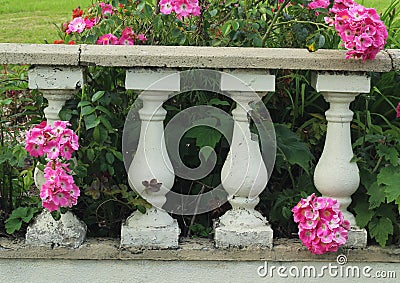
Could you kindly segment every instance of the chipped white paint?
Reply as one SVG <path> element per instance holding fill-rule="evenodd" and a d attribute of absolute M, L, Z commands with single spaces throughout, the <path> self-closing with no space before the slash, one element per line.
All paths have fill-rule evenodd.
<path fill-rule="evenodd" d="M 349 240 L 347 245 L 358 247 L 362 247 L 366 246 L 367 239 L 365 230 L 357 227 L 355 218 L 347 209 L 351 202 L 351 195 L 357 190 L 360 180 L 358 167 L 356 163 L 350 161 L 353 157 L 350 129 L 350 123 L 353 117 L 353 113 L 349 108 L 351 103 L 358 94 L 369 92 L 370 88 L 370 78 L 363 74 L 357 75 L 313 74 L 313 84 L 317 91 L 321 92 L 326 101 L 330 103 L 330 108 L 325 114 L 328 122 L 327 133 L 323 152 L 316 167 L 314 175 L 314 182 L 317 189 L 323 196 L 330 197 L 337 199 L 345 218 L 349 220 L 353 228 L 349 233 Z"/>
<path fill-rule="evenodd" d="M 224 73 L 221 78 L 221 90 L 226 91 L 237 91 L 235 92 L 244 91 L 242 92 L 251 91 L 275 91 L 275 75 L 269 75 L 266 71 L 252 70 L 246 71 L 240 70 L 242 71 L 233 71 L 228 73 Z"/>
<path fill-rule="evenodd" d="M 232 97 L 237 102 L 237 107 L 232 112 L 235 121 L 230 151 L 221 172 L 221 184 L 228 193 L 228 199 L 233 208 L 226 213 L 215 222 L 215 242 L 217 247 L 247 247 L 251 246 L 266 247 L 272 247 L 273 232 L 267 220 L 258 212 L 254 209 L 259 201 L 259 195 L 266 187 L 268 180 L 268 173 L 260 151 L 258 139 L 255 135 L 250 132 L 249 123 L 247 114 L 250 109 L 249 103 L 255 98 L 248 93 L 252 93 L 251 86 L 256 86 L 257 91 L 269 91 L 274 90 L 274 82 L 269 75 L 258 75 L 253 78 L 247 73 L 241 73 L 237 72 L 232 75 L 223 73 L 221 79 L 221 90 L 224 91 L 228 90 Z M 242 91 L 231 91 L 238 88 Z"/>
<path fill-rule="evenodd" d="M 166 149 L 164 134 L 164 127 L 163 122 L 167 112 L 162 107 L 163 102 L 167 100 L 170 91 L 175 90 L 179 90 L 179 79 L 180 77 L 178 73 L 171 76 L 171 72 L 147 71 L 147 77 L 143 72 L 127 71 L 126 86 L 136 89 L 141 88 L 145 89 L 139 96 L 143 103 L 143 107 L 139 111 L 141 122 L 141 128 L 138 147 L 128 171 L 129 185 L 138 193 L 154 206 L 143 215 L 140 211 L 135 211 L 122 226 L 121 231 L 121 245 L 152 248 L 170 248 L 178 246 L 178 238 L 180 231 L 177 222 L 166 212 L 162 208 L 166 201 L 166 195 L 173 186 L 175 176 L 173 168 Z M 152 179 L 159 184 L 159 189 L 153 190 L 143 184 L 146 182 L 150 183 Z"/>
<path fill-rule="evenodd" d="M 178 72 L 170 70 L 154 69 L 151 70 L 147 69 L 128 69 L 126 72 L 126 78 L 125 85 L 126 89 L 140 90 L 153 91 L 180 91 L 180 76 Z"/>
<path fill-rule="evenodd" d="M 41 90 L 42 94 L 43 92 L 43 97 L 47 99 L 48 103 L 48 105 L 44 110 L 45 116 L 47 119 L 48 124 L 52 124 L 56 121 L 60 119 L 58 114 L 64 105 L 65 105 L 66 101 L 73 98 L 75 91 L 76 90 Z"/>
<path fill-rule="evenodd" d="M 28 226 L 26 234 L 26 243 L 35 246 L 55 246 L 53 245 L 77 248 L 82 244 L 86 236 L 86 224 L 76 218 L 77 217 L 69 211 L 62 215 L 59 221 L 54 220 L 50 213 L 45 209 L 35 220 L 32 224 Z"/>
<path fill-rule="evenodd" d="M 70 90 L 79 89 L 83 84 L 83 75 L 81 67 L 54 66 L 36 66 L 33 68 L 29 69 L 28 73 L 29 81 L 28 85 L 30 89 L 50 90 Z"/>

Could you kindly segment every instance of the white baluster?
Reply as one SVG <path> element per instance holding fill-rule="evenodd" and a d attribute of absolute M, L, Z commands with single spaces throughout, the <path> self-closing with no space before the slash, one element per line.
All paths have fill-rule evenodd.
<path fill-rule="evenodd" d="M 29 80 L 29 89 L 39 89 L 48 101 L 48 106 L 44 110 L 48 125 L 59 119 L 59 112 L 67 100 L 72 98 L 77 89 L 83 84 L 83 76 L 81 68 L 77 67 L 70 67 L 38 66 L 29 70 L 28 74 Z M 61 216 L 60 221 L 55 221 L 47 210 L 44 210 L 27 229 L 26 238 L 27 243 L 33 245 L 58 245 L 78 248 L 86 238 L 87 226 L 69 211 Z M 35 185 L 40 189 L 45 182 L 44 173 L 36 167 L 34 174 Z"/>
<path fill-rule="evenodd" d="M 128 246 L 151 248 L 173 248 L 178 246 L 178 239 L 180 231 L 176 220 L 161 208 L 166 202 L 166 195 L 173 185 L 175 176 L 165 145 L 163 122 L 167 112 L 162 107 L 163 102 L 167 100 L 171 91 L 178 91 L 180 86 L 179 74 L 174 72 L 172 77 L 165 78 L 172 73 L 168 71 L 155 72 L 150 70 L 128 70 L 126 77 L 126 89 L 146 89 L 139 96 L 143 103 L 143 107 L 139 111 L 141 122 L 141 128 L 139 142 L 136 152 L 128 172 L 129 182 L 132 188 L 149 202 L 153 206 L 143 214 L 136 210 L 121 227 L 121 245 Z M 152 84 L 158 81 L 161 83 Z"/>
<path fill-rule="evenodd" d="M 314 175 L 314 182 L 317 189 L 323 196 L 337 199 L 344 216 L 351 224 L 351 228 L 346 246 L 351 247 L 365 247 L 367 242 L 367 234 L 365 229 L 360 229 L 356 224 L 354 216 L 347 209 L 351 202 L 351 195 L 358 189 L 360 180 L 358 167 L 356 163 L 351 161 L 353 155 L 350 128 L 350 123 L 353 117 L 353 113 L 349 108 L 351 103 L 359 93 L 368 93 L 370 90 L 370 78 L 365 75 L 352 75 L 316 73 L 313 76 L 313 84 L 316 90 L 322 93 L 326 101 L 330 103 L 330 108 L 325 114 L 328 122 L 326 139 L 323 152 L 316 167 Z"/>
<path fill-rule="evenodd" d="M 249 103 L 258 99 L 258 97 L 253 91 L 274 91 L 275 83 L 275 76 L 263 74 L 263 75 L 241 72 L 236 72 L 231 75 L 226 73 L 222 73 L 221 84 L 221 90 L 230 93 L 232 98 L 236 101 L 237 107 L 232 112 L 234 120 L 234 128 L 230 151 L 222 169 L 221 176 L 221 184 L 228 193 L 228 199 L 233 209 L 228 211 L 215 222 L 215 242 L 217 247 L 247 247 L 251 246 L 262 247 L 272 247 L 273 232 L 267 220 L 259 212 L 254 209 L 259 201 L 259 195 L 266 187 L 268 180 L 268 173 L 260 151 L 258 137 L 250 132 L 249 123 L 247 115 L 250 108 Z"/>

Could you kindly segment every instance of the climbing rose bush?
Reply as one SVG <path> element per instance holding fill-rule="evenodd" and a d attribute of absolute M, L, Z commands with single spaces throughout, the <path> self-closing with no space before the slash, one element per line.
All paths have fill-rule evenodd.
<path fill-rule="evenodd" d="M 366 8 L 351 0 L 335 0 L 333 5 L 329 12 L 329 16 L 325 17 L 326 23 L 335 28 L 343 42 L 343 46 L 349 51 L 346 54 L 346 58 L 360 58 L 364 61 L 368 59 L 374 60 L 378 52 L 384 49 L 388 35 L 387 29 L 374 8 Z M 308 5 L 309 9 L 326 8 L 330 5 L 330 1 L 322 0 L 315 0 Z"/>
<path fill-rule="evenodd" d="M 305 199 L 301 199 L 299 203 L 292 209 L 294 220 L 298 225 L 299 232 L 298 233 L 300 239 L 310 252 L 317 254 L 322 254 L 328 252 L 333 252 L 337 251 L 339 246 L 344 245 L 348 238 L 348 231 L 350 228 L 350 222 L 344 219 L 343 215 L 339 207 L 339 203 L 331 198 L 319 197 L 313 194 Z"/>
<path fill-rule="evenodd" d="M 85 12 L 78 7 L 72 12 L 72 20 L 62 25 L 60 35 L 61 39 L 53 43 L 80 43 L 104 45 L 132 45 L 136 44 L 167 45 L 243 46 L 266 47 L 307 47 L 311 52 L 321 48 L 336 48 L 341 45 L 348 50 L 346 58 L 359 58 L 364 61 L 368 59 L 373 60 L 378 52 L 384 48 L 388 33 L 375 9 L 366 8 L 352 0 L 300 0 L 294 1 L 282 0 L 251 4 L 241 1 L 209 1 L 201 3 L 197 0 L 156 0 L 151 1 L 118 1 L 94 2 Z"/>
<path fill-rule="evenodd" d="M 73 152 L 79 148 L 78 137 L 72 130 L 67 128 L 71 124 L 63 121 L 55 121 L 54 126 L 48 125 L 45 121 L 26 132 L 26 149 L 32 157 L 38 157 L 44 156 L 49 160 L 45 166 L 44 172 L 45 182 L 40 189 L 40 197 L 42 201 L 42 206 L 51 212 L 57 210 L 61 207 L 71 207 L 77 204 L 77 200 L 80 194 L 80 190 L 75 184 L 69 167 L 69 163 L 63 163 L 67 160 L 71 159 Z"/>
<path fill-rule="evenodd" d="M 177 13 L 176 14 L 178 19 L 182 20 L 184 16 L 185 17 L 194 16 L 199 16 L 201 12 L 200 11 L 200 7 L 198 1 L 199 0 L 160 0 L 159 4 L 160 10 L 161 13 L 166 14 L 170 14 L 173 12 Z"/>

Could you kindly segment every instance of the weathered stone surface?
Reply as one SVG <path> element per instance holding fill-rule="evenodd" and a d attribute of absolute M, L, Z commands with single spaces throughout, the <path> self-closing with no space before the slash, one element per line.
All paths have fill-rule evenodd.
<path fill-rule="evenodd" d="M 171 70 L 155 69 L 151 70 L 147 69 L 128 69 L 126 73 L 126 80 L 125 85 L 126 89 L 142 90 L 153 91 L 180 91 L 180 76 L 179 72 Z"/>
<path fill-rule="evenodd" d="M 353 93 L 359 94 L 362 93 L 370 93 L 370 83 L 371 79 L 365 74 L 332 74 L 321 72 L 320 73 L 314 72 L 312 76 L 312 84 L 315 89 L 319 92 L 330 92 Z"/>
<path fill-rule="evenodd" d="M 159 249 L 177 248 L 180 231 L 177 221 L 169 216 L 166 212 L 153 207 L 147 210 L 145 214 L 143 214 L 137 211 L 132 214 L 121 227 L 121 246 L 125 246 L 138 248 Z"/>
<path fill-rule="evenodd" d="M 400 49 L 390 49 L 387 51 L 391 58 L 393 63 L 393 69 L 396 70 L 400 70 Z"/>
<path fill-rule="evenodd" d="M 44 210 L 27 229 L 26 238 L 26 243 L 30 245 L 39 246 L 55 246 L 53 245 L 77 248 L 82 244 L 86 237 L 87 228 L 85 223 L 77 219 L 77 217 L 69 211 L 61 215 L 61 219 L 58 221 L 54 220 L 50 213 L 46 210 Z"/>
<path fill-rule="evenodd" d="M 388 53 L 383 51 L 378 54 L 375 60 L 363 62 L 359 60 L 345 60 L 345 50 L 327 50 L 321 49 L 316 52 L 309 52 L 305 49 L 275 48 L 211 47 L 176 46 L 114 46 L 80 45 L 27 44 L 0 43 L 0 64 L 60 65 L 85 65 L 143 67 L 186 67 L 209 68 L 242 68 L 265 69 L 284 69 L 366 71 L 386 72 L 392 69 L 392 62 Z"/>
<path fill-rule="evenodd" d="M 214 237 L 216 248 L 230 248 L 234 247 L 239 248 L 271 248 L 273 244 L 273 231 L 265 218 L 258 211 L 247 209 L 234 209 L 228 211 L 214 223 L 215 235 Z"/>
<path fill-rule="evenodd" d="M 79 61 L 80 45 L 48 44 L 27 44 L 5 43 L 0 43 L 0 64 L 17 64 L 40 65 L 78 65 Z"/>
<path fill-rule="evenodd" d="M 221 91 L 242 91 L 246 92 L 253 91 L 275 91 L 275 76 L 264 73 L 261 73 L 254 70 L 236 70 L 230 71 L 225 69 L 221 76 Z"/>
<path fill-rule="evenodd" d="M 366 229 L 361 229 L 357 227 L 351 227 L 348 234 L 348 239 L 346 242 L 344 246 L 348 248 L 365 248 L 367 244 L 367 233 Z"/>
<path fill-rule="evenodd" d="M 311 254 L 299 239 L 275 239 L 273 248 L 255 248 L 241 249 L 237 248 L 223 249 L 215 248 L 213 239 L 184 239 L 179 245 L 178 249 L 144 249 L 132 247 L 120 247 L 120 239 L 94 238 L 89 238 L 77 249 L 73 249 L 61 246 L 33 246 L 26 244 L 24 240 L 20 239 L 0 238 L 0 259 L 44 259 L 97 260 L 117 259 L 132 260 L 160 260 L 167 261 L 176 260 L 191 261 L 195 260 L 200 261 L 258 261 L 262 260 L 286 262 L 321 262 L 326 261 L 335 262 L 338 255 L 343 254 L 347 256 L 349 262 L 391 262 L 400 263 L 400 247 L 396 246 L 389 246 L 384 248 L 370 245 L 365 248 L 358 248 L 354 249 L 340 247 L 338 252 L 319 255 Z"/>
<path fill-rule="evenodd" d="M 31 89 L 52 90 L 74 90 L 80 88 L 83 84 L 83 72 L 81 67 L 57 66 L 36 66 L 28 71 L 29 85 L 28 87 Z"/>
<path fill-rule="evenodd" d="M 137 66 L 144 67 L 182 67 L 238 69 L 291 69 L 314 70 L 321 70 L 366 71 L 386 72 L 392 69 L 392 64 L 391 59 L 385 51 L 378 54 L 375 60 L 363 62 L 360 60 L 349 60 L 345 59 L 346 50 L 327 50 L 321 49 L 316 52 L 309 52 L 305 49 L 275 48 L 212 47 L 174 46 L 111 46 L 83 45 L 80 59 L 82 65 L 117 66 L 122 66 L 133 67 Z"/>

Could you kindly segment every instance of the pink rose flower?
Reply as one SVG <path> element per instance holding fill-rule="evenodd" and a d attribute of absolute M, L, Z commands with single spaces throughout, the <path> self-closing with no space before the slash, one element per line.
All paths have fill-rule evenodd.
<path fill-rule="evenodd" d="M 96 42 L 96 44 L 101 45 L 115 45 L 119 43 L 118 38 L 112 34 L 108 33 L 110 34 L 105 34 L 99 37 L 99 38 Z"/>
<path fill-rule="evenodd" d="M 160 12 L 163 14 L 171 14 L 173 12 L 174 8 L 173 4 L 173 0 L 160 0 L 159 4 L 160 8 Z"/>
<path fill-rule="evenodd" d="M 114 10 L 113 6 L 109 4 L 105 4 L 104 2 L 100 2 L 99 5 L 101 7 L 102 11 L 102 15 L 107 16 L 111 16 L 113 14 Z"/>
<path fill-rule="evenodd" d="M 67 27 L 66 33 L 69 34 L 72 32 L 82 33 L 86 26 L 86 24 L 85 20 L 81 17 L 76 17 L 78 18 L 74 18 L 68 25 L 68 29 Z"/>

